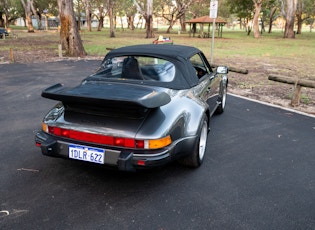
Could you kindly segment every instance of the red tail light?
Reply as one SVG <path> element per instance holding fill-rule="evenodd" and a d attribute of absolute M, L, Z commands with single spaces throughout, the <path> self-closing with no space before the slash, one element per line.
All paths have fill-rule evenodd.
<path fill-rule="evenodd" d="M 170 136 L 156 140 L 138 140 L 129 138 L 119 137 L 108 136 L 99 134 L 90 133 L 62 128 L 58 127 L 50 126 L 43 124 L 43 131 L 47 132 L 54 135 L 66 138 L 82 141 L 105 145 L 124 147 L 128 148 L 149 149 L 153 149 L 162 148 L 170 144 L 171 144 L 171 140 Z"/>

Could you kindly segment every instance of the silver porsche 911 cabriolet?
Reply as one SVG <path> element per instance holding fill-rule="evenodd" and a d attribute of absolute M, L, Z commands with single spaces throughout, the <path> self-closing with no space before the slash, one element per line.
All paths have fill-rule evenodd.
<path fill-rule="evenodd" d="M 62 157 L 115 167 L 121 170 L 132 171 L 138 169 L 160 166 L 172 161 L 177 160 L 187 166 L 198 167 L 202 164 L 204 158 L 211 116 L 215 113 L 221 113 L 225 110 L 228 80 L 228 67 L 220 66 L 213 72 L 203 53 L 198 49 L 193 47 L 177 45 L 138 45 L 119 48 L 113 50 L 107 54 L 96 72 L 83 80 L 78 86 L 71 88 L 64 87 L 60 84 L 54 85 L 42 91 L 42 97 L 59 101 L 45 116 L 42 123 L 42 130 L 37 132 L 35 138 L 36 145 L 41 148 L 42 154 L 55 157 Z"/>

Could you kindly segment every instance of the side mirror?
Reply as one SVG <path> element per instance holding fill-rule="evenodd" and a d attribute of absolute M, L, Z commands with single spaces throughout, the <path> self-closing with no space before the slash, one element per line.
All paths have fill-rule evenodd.
<path fill-rule="evenodd" d="M 228 67 L 226 66 L 218 66 L 217 69 L 216 73 L 217 72 L 219 74 L 227 74 L 228 72 Z"/>

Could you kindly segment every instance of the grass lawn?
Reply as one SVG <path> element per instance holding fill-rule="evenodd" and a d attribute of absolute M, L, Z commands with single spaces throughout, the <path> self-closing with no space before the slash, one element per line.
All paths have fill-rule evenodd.
<path fill-rule="evenodd" d="M 252 34 L 248 36 L 246 32 L 224 28 L 222 38 L 215 37 L 214 42 L 213 63 L 217 64 L 240 68 L 249 69 L 249 74 L 245 75 L 230 72 L 229 76 L 230 80 L 230 92 L 233 91 L 243 95 L 274 103 L 277 98 L 285 100 L 290 100 L 293 86 L 269 81 L 268 74 L 289 76 L 289 77 L 315 80 L 315 33 L 312 33 L 307 30 L 303 31 L 301 35 L 296 35 L 296 39 L 284 39 L 282 31 L 275 31 L 270 34 L 266 33 L 262 34 L 261 38 L 255 39 Z M 171 38 L 175 44 L 195 46 L 203 51 L 210 61 L 211 42 L 211 38 L 190 37 L 188 33 L 183 33 L 178 34 L 176 30 L 170 34 L 166 34 L 164 29 L 155 30 L 155 38 L 151 39 L 145 39 L 145 30 L 137 29 L 133 31 L 126 29 L 117 29 L 115 33 L 116 38 L 109 38 L 109 30 L 106 28 L 99 32 L 95 29 L 91 32 L 82 29 L 80 32 L 84 47 L 89 57 L 96 56 L 102 59 L 109 50 L 106 48 L 117 48 L 123 46 L 138 44 L 150 44 L 160 35 Z M 5 61 L 9 59 L 9 51 L 11 48 L 14 52 L 16 62 L 37 62 L 51 60 L 50 58 L 58 58 L 58 51 L 59 35 L 57 31 L 37 31 L 34 33 L 29 33 L 23 28 L 12 27 L 13 33 L 17 35 L 17 39 L 9 38 L 4 40 L 0 38 L 0 57 L 4 57 Z M 308 89 L 303 87 L 301 103 L 309 107 L 315 107 L 315 89 Z M 284 104 L 281 102 L 275 102 L 279 104 Z"/>

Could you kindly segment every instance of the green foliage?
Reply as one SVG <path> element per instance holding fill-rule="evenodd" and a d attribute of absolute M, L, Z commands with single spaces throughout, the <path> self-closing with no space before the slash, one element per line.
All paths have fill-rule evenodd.
<path fill-rule="evenodd" d="M 34 0 L 34 5 L 35 9 L 38 9 L 38 12 L 42 14 L 45 11 L 43 10 L 48 10 L 48 13 L 51 15 L 58 15 L 58 9 L 57 0 Z"/>
<path fill-rule="evenodd" d="M 190 6 L 189 10 L 186 14 L 187 21 L 188 20 L 196 17 L 200 17 L 205 15 L 209 15 L 210 0 L 196 0 L 196 1 L 195 0 L 191 6 Z"/>
<path fill-rule="evenodd" d="M 304 94 L 302 94 L 300 99 L 302 103 L 307 105 L 311 103 L 311 100 L 309 96 Z"/>
<path fill-rule="evenodd" d="M 240 18 L 251 18 L 254 8 L 254 5 L 253 0 L 227 0 L 227 3 L 230 8 L 230 12 L 233 13 L 238 14 L 236 15 Z"/>

